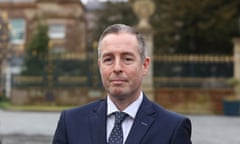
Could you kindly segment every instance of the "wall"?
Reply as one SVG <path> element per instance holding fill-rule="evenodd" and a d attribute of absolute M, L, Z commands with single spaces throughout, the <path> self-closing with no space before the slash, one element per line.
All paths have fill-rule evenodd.
<path fill-rule="evenodd" d="M 90 102 L 95 100 L 103 98 L 105 95 L 103 91 L 99 89 L 95 89 L 83 87 L 79 88 L 80 87 L 57 88 L 53 89 L 49 95 L 47 94 L 47 90 L 46 88 L 36 87 L 21 87 L 23 88 L 17 87 L 19 88 L 13 88 L 12 93 L 11 99 L 11 103 L 14 105 L 42 105 L 51 103 L 52 104 L 61 105 L 65 105 L 69 106 L 74 105 L 82 105 Z"/>
<path fill-rule="evenodd" d="M 164 88 L 160 89 L 156 89 L 155 92 L 155 101 L 160 104 L 164 107 L 171 110 L 178 112 L 190 114 L 222 114 L 223 112 L 223 107 L 222 102 L 223 98 L 227 97 L 232 96 L 233 92 L 233 89 L 197 89 L 191 88 L 193 89 L 175 88 Z"/>
<path fill-rule="evenodd" d="M 170 110 L 182 113 L 191 114 L 223 114 L 223 108 L 222 101 L 224 97 L 230 97 L 233 93 L 233 89 L 195 89 L 173 88 L 175 89 L 169 88 L 155 89 L 155 102 Z M 96 89 L 84 87 L 72 87 L 56 88 L 52 91 L 54 96 L 52 97 L 47 96 L 47 89 L 39 87 L 23 87 L 21 88 L 14 88 L 12 91 L 12 95 L 11 100 L 12 104 L 17 105 L 40 105 L 44 104 L 53 103 L 57 105 L 82 105 L 105 97 L 105 92 L 101 89 Z"/>

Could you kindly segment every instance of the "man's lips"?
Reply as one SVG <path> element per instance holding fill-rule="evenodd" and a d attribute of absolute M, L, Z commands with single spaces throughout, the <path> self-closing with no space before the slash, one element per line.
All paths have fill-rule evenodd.
<path fill-rule="evenodd" d="M 114 79 L 109 81 L 112 83 L 117 84 L 118 84 L 126 82 L 126 80 L 122 79 Z"/>

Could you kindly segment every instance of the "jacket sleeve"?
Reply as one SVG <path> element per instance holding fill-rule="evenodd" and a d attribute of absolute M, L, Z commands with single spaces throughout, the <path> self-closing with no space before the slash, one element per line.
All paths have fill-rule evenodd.
<path fill-rule="evenodd" d="M 176 128 L 172 138 L 171 144 L 192 144 L 191 139 L 191 130 L 192 132 L 191 121 L 188 119 L 184 119 L 183 121 L 179 122 Z"/>
<path fill-rule="evenodd" d="M 52 144 L 68 144 L 67 136 L 66 132 L 65 119 L 65 112 L 63 111 L 60 116 L 60 118 L 58 122 L 57 127 L 55 131 L 55 134 L 54 135 Z"/>

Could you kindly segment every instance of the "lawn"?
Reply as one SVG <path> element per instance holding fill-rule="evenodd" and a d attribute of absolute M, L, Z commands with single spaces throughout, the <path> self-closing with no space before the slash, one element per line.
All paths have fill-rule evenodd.
<path fill-rule="evenodd" d="M 19 106 L 13 105 L 8 101 L 0 101 L 0 109 L 10 110 L 17 111 L 33 111 L 50 112 L 56 112 L 61 111 L 65 109 L 68 109 L 73 107 L 75 106 L 59 106 L 51 104 L 47 105 L 48 104 L 40 105 L 27 105 Z"/>

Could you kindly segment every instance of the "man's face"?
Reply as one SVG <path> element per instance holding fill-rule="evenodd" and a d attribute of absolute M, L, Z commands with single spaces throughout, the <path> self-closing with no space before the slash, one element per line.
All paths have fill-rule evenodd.
<path fill-rule="evenodd" d="M 135 35 L 127 33 L 120 33 L 116 34 L 109 34 L 105 36 L 100 44 L 100 56 L 98 62 L 99 67 L 103 84 L 106 90 L 111 97 L 119 99 L 125 99 L 131 97 L 135 99 L 140 93 L 142 80 L 144 76 L 147 73 L 150 61 L 150 59 L 146 57 L 144 61 L 141 60 L 140 55 L 138 48 L 139 46 Z"/>

